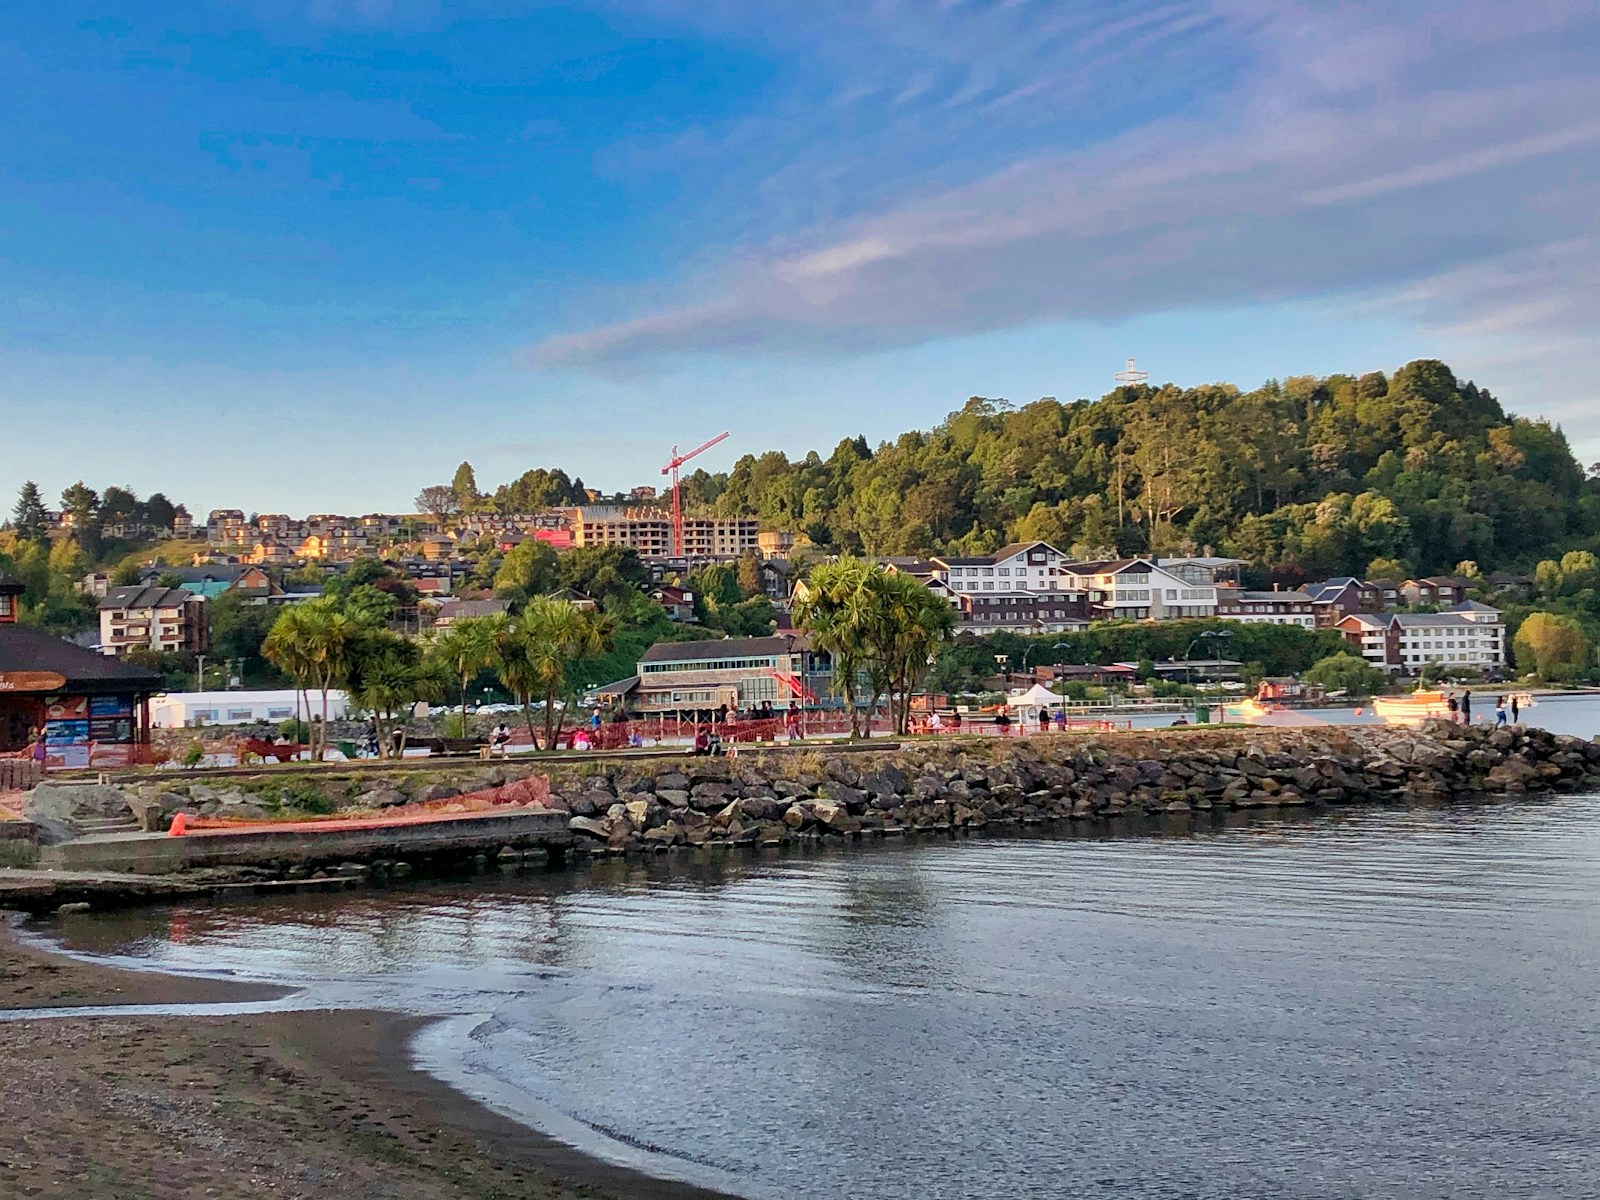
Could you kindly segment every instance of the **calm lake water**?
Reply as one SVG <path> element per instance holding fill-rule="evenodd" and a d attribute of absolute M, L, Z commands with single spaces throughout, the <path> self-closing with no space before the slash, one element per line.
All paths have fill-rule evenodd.
<path fill-rule="evenodd" d="M 391 894 L 349 894 L 78 919 L 67 926 L 74 948 L 186 970 L 223 971 L 305 984 L 311 1005 L 381 1005 L 448 1016 L 414 1047 L 422 1062 L 484 1101 L 598 1154 L 757 1198 L 960 1198 L 1595 1197 L 1600 1185 L 1600 796 L 1524 804 L 1381 811 L 1142 837 L 995 838 L 692 863 L 602 864 L 587 872 L 491 877 Z"/>

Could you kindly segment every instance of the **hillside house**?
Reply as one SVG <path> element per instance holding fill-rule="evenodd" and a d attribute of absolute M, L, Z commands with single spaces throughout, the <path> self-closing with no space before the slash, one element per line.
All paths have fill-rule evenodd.
<path fill-rule="evenodd" d="M 131 585 L 112 589 L 98 606 L 101 630 L 101 649 L 104 654 L 121 657 L 136 647 L 159 651 L 203 652 L 209 648 L 209 616 L 205 599 L 181 588 L 168 588 L 157 585 Z"/>

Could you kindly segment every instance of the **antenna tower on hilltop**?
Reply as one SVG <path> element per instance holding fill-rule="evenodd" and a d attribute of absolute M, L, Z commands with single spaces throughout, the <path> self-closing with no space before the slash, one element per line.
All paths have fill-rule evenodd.
<path fill-rule="evenodd" d="M 1127 386 L 1134 386 L 1148 382 L 1149 377 L 1148 372 L 1137 370 L 1134 358 L 1129 358 L 1125 370 L 1116 373 L 1114 379 L 1120 384 Z"/>

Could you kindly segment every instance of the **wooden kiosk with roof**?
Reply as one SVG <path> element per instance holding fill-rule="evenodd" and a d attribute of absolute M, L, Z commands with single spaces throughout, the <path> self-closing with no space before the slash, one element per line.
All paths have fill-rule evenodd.
<path fill-rule="evenodd" d="M 163 689 L 159 674 L 77 646 L 43 632 L 16 624 L 22 584 L 0 575 L 0 756 L 25 752 L 36 734 L 42 733 L 46 746 L 46 767 L 130 766 L 139 760 L 138 748 L 148 742 L 148 698 Z"/>

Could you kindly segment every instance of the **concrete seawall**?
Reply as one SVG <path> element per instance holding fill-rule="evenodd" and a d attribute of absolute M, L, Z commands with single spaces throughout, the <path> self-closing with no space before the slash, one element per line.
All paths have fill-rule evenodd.
<path fill-rule="evenodd" d="M 425 823 L 399 825 L 349 822 L 307 823 L 295 828 L 227 831 L 201 831 L 178 837 L 145 833 L 129 833 L 79 839 L 42 848 L 38 864 L 41 868 L 86 872 L 100 870 L 159 874 L 194 869 L 281 864 L 313 865 L 477 853 L 487 848 L 542 849 L 559 857 L 574 840 L 567 815 L 557 811 L 450 814 Z"/>

